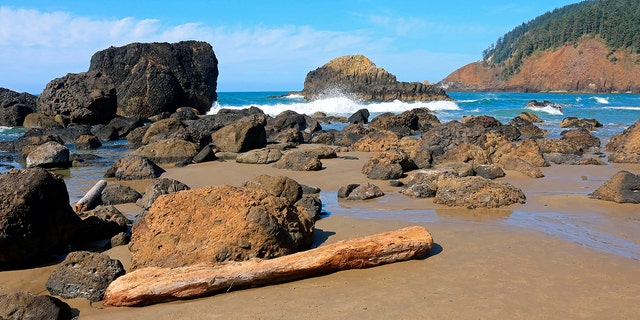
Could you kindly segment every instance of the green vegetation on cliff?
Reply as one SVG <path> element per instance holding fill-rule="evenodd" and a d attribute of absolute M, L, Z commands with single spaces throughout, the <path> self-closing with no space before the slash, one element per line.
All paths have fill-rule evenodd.
<path fill-rule="evenodd" d="M 513 29 L 498 40 L 483 52 L 483 60 L 486 64 L 503 66 L 501 77 L 506 79 L 519 72 L 523 60 L 535 52 L 558 48 L 570 43 L 576 44 L 579 39 L 584 36 L 597 36 L 604 40 L 612 52 L 622 48 L 634 53 L 640 53 L 640 0 L 590 0 L 566 6 L 546 13 Z"/>

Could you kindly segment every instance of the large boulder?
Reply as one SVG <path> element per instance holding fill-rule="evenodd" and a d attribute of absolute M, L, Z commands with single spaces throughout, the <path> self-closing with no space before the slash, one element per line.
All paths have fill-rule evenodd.
<path fill-rule="evenodd" d="M 54 117 L 49 116 L 42 113 L 30 113 L 24 117 L 24 120 L 22 124 L 26 129 L 32 129 L 36 128 L 40 129 L 57 128 L 62 128 L 63 125 L 55 121 Z"/>
<path fill-rule="evenodd" d="M 71 123 L 84 124 L 89 124 L 108 123 L 111 119 L 115 117 L 118 105 L 116 97 L 116 88 L 114 83 L 110 77 L 99 71 L 91 71 L 75 74 L 70 73 L 63 77 L 55 79 L 49 82 L 38 98 L 37 103 L 38 111 L 49 116 L 53 117 L 58 115 L 68 119 Z"/>
<path fill-rule="evenodd" d="M 98 52 L 92 55 L 89 72 L 98 72 L 109 78 L 115 85 L 117 95 L 118 115 L 133 117 L 148 117 L 165 112 L 173 113 L 177 109 L 181 107 L 192 107 L 198 110 L 200 114 L 206 113 L 217 98 L 216 92 L 218 72 L 218 62 L 211 45 L 205 42 L 193 41 L 185 41 L 176 43 L 134 43 L 120 47 L 112 47 Z"/>
<path fill-rule="evenodd" d="M 181 129 L 185 127 L 179 119 L 173 118 L 168 118 L 152 123 L 145 132 L 145 133 L 142 139 L 142 144 L 148 144 L 169 138 L 172 134 Z"/>
<path fill-rule="evenodd" d="M 454 120 L 433 128 L 422 134 L 421 139 L 421 143 L 417 150 L 421 150 L 428 151 L 432 157 L 436 157 L 442 155 L 448 151 L 464 143 L 468 143 L 475 144 L 485 133 L 486 129 L 482 126 L 474 123 L 464 124 L 458 121 Z"/>
<path fill-rule="evenodd" d="M 66 186 L 62 178 L 56 176 L 41 168 L 34 168 L 26 170 L 14 170 L 0 175 L 0 269 L 27 264 L 48 258 L 50 254 L 66 251 L 68 242 L 74 234 L 80 223 L 80 219 L 74 212 L 69 203 L 69 198 Z"/>
<path fill-rule="evenodd" d="M 366 175 L 369 179 L 386 180 L 397 179 L 401 177 L 405 171 L 409 171 L 415 169 L 415 166 L 407 154 L 399 150 L 395 150 L 393 151 L 388 151 L 380 153 L 370 158 L 362 167 L 361 172 Z"/>
<path fill-rule="evenodd" d="M 35 148 L 33 151 L 29 152 L 26 158 L 26 164 L 27 168 L 38 167 L 52 168 L 53 167 L 60 167 L 65 168 L 70 166 L 70 153 L 68 147 L 53 141 L 49 141 Z"/>
<path fill-rule="evenodd" d="M 171 138 L 162 140 L 143 146 L 130 153 L 132 155 L 136 155 L 144 157 L 154 162 L 159 164 L 180 162 L 192 159 L 200 150 L 198 144 L 180 139 Z"/>
<path fill-rule="evenodd" d="M 592 193 L 591 197 L 598 199 L 620 203 L 640 203 L 640 176 L 623 170 L 618 172 L 610 179 Z"/>
<path fill-rule="evenodd" d="M 550 165 L 545 160 L 538 145 L 534 140 L 526 139 L 503 145 L 494 152 L 491 158 L 492 162 L 501 165 L 506 162 L 511 158 L 520 158 L 527 161 L 536 167 L 546 167 Z"/>
<path fill-rule="evenodd" d="M 221 151 L 238 153 L 266 147 L 267 141 L 265 127 L 266 119 L 262 116 L 257 116 L 253 117 L 246 117 L 235 123 L 226 126 L 216 131 L 211 135 L 212 141 Z"/>
<path fill-rule="evenodd" d="M 564 131 L 560 134 L 562 135 L 561 140 L 565 141 L 571 144 L 579 146 L 584 151 L 592 150 L 596 151 L 599 150 L 601 144 L 601 140 L 593 135 L 588 131 L 584 129 L 578 129 L 574 130 L 570 130 Z"/>
<path fill-rule="evenodd" d="M 300 214 L 295 206 L 286 198 L 273 195 L 259 188 L 236 187 L 224 185 L 179 192 L 159 197 L 147 212 L 133 227 L 130 246 L 134 268 L 153 266 L 162 267 L 174 267 L 205 263 L 246 260 L 252 258 L 272 258 L 292 253 L 309 248 L 313 242 L 313 221 L 305 214 Z"/>
<path fill-rule="evenodd" d="M 147 158 L 140 156 L 130 154 L 120 159 L 119 159 L 109 168 L 105 174 L 105 178 L 115 178 L 118 180 L 131 180 L 154 179 L 159 177 L 159 176 L 166 171 Z"/>
<path fill-rule="evenodd" d="M 334 59 L 323 66 L 307 74 L 302 92 L 306 99 L 316 99 L 341 94 L 354 95 L 358 98 L 365 100 L 384 101 L 391 101 L 395 100 L 408 101 L 452 100 L 444 90 L 438 87 L 424 84 L 419 82 L 399 82 L 394 75 L 381 68 L 377 68 L 375 64 L 365 56 L 359 55 L 349 55 Z"/>
<path fill-rule="evenodd" d="M 284 153 L 282 157 L 276 162 L 274 166 L 279 169 L 286 169 L 296 171 L 317 171 L 322 169 L 322 162 L 317 158 L 313 156 L 297 151 L 291 151 Z"/>
<path fill-rule="evenodd" d="M 76 251 L 69 254 L 52 272 L 46 282 L 46 287 L 50 294 L 60 296 L 66 299 L 83 298 L 93 302 L 102 300 L 107 287 L 114 280 L 120 276 L 125 274 L 125 270 L 121 262 L 110 258 L 107 254 L 84 251 Z"/>
<path fill-rule="evenodd" d="M 36 108 L 36 103 L 37 97 L 26 92 L 20 93 L 4 88 L 0 88 L 0 126 L 6 126 L 10 127 L 21 126 L 26 116 L 31 113 L 35 112 Z"/>
<path fill-rule="evenodd" d="M 438 179 L 438 189 L 434 199 L 434 203 L 443 204 L 450 206 L 459 206 L 471 209 L 482 207 L 491 208 L 496 208 L 509 205 L 526 202 L 526 198 L 523 192 L 519 189 L 510 184 L 503 182 L 498 182 L 475 176 L 467 177 L 444 176 Z"/>
<path fill-rule="evenodd" d="M 290 202 L 294 203 L 301 199 L 303 193 L 302 186 L 296 181 L 285 176 L 278 176 L 274 177 L 267 175 L 260 175 L 244 183 L 243 186 L 247 187 L 260 189 L 275 196 L 286 197 Z"/>
<path fill-rule="evenodd" d="M 71 309 L 69 305 L 57 298 L 46 295 L 37 295 L 30 292 L 23 291 L 13 292 L 14 293 L 0 295 L 0 319 L 9 320 L 43 320 L 47 319 L 56 320 L 68 320 L 75 319 L 72 315 Z"/>
<path fill-rule="evenodd" d="M 387 151 L 400 148 L 400 144 L 401 136 L 394 132 L 386 130 L 369 129 L 366 134 L 357 140 L 351 147 L 355 150 L 365 152 L 378 152 Z"/>
<path fill-rule="evenodd" d="M 609 161 L 619 163 L 640 163 L 640 119 L 631 126 L 626 129 L 621 133 L 614 135 L 610 140 L 605 147 L 605 150 L 611 153 L 609 157 Z"/>

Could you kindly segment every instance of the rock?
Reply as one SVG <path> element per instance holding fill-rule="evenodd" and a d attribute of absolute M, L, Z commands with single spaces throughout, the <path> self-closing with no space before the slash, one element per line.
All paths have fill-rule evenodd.
<path fill-rule="evenodd" d="M 76 74 L 70 73 L 63 77 L 54 79 L 47 84 L 44 90 L 39 96 L 37 100 L 37 104 L 39 112 L 52 117 L 59 115 L 68 118 L 71 123 L 82 124 L 96 124 L 100 123 L 105 124 L 115 117 L 118 106 L 118 102 L 116 92 L 116 85 L 108 75 L 100 71 L 90 71 Z"/>
<path fill-rule="evenodd" d="M 127 233 L 123 232 L 120 232 L 112 237 L 110 241 L 110 247 L 113 248 L 118 246 L 127 245 L 130 241 L 130 237 Z"/>
<path fill-rule="evenodd" d="M 78 137 L 74 143 L 75 148 L 79 150 L 89 150 L 96 149 L 102 146 L 102 144 L 98 138 L 96 136 L 92 135 L 80 135 L 82 136 Z"/>
<path fill-rule="evenodd" d="M 534 114 L 529 112 L 523 112 L 518 115 L 518 117 L 519 117 L 530 122 L 535 123 L 539 123 L 544 122 L 541 118 Z"/>
<path fill-rule="evenodd" d="M 135 129 L 144 125 L 142 118 L 138 117 L 129 117 L 117 116 L 111 120 L 106 126 L 107 127 L 115 129 L 117 133 L 117 137 L 126 137 L 129 133 Z"/>
<path fill-rule="evenodd" d="M 281 158 L 283 154 L 280 150 L 276 149 L 266 148 L 261 149 L 251 150 L 250 151 L 238 154 L 234 160 L 239 163 L 252 164 L 266 164 L 276 162 Z"/>
<path fill-rule="evenodd" d="M 193 108 L 183 107 L 179 107 L 175 112 L 171 114 L 170 118 L 174 118 L 180 120 L 180 121 L 193 120 L 198 120 L 199 118 L 199 112 L 197 109 Z"/>
<path fill-rule="evenodd" d="M 306 185 L 302 184 L 302 191 L 304 195 L 309 195 L 318 194 L 322 191 L 321 190 L 319 187 Z"/>
<path fill-rule="evenodd" d="M 397 115 L 391 112 L 387 112 L 379 115 L 372 119 L 369 124 L 369 128 L 391 131 L 401 136 L 406 136 L 417 130 L 419 125 L 418 121 L 418 117 L 414 114 L 408 113 L 404 113 Z"/>
<path fill-rule="evenodd" d="M 265 121 L 264 117 L 259 116 L 255 117 L 244 118 L 236 123 L 226 126 L 215 132 L 211 135 L 212 141 L 221 151 L 239 153 L 266 147 L 267 143 L 265 127 Z"/>
<path fill-rule="evenodd" d="M 337 195 L 338 198 L 347 198 L 350 193 L 356 188 L 360 185 L 358 184 L 348 184 L 339 188 Z"/>
<path fill-rule="evenodd" d="M 89 72 L 99 72 L 110 79 L 115 85 L 117 95 L 118 115 L 130 117 L 148 117 L 165 112 L 172 113 L 179 108 L 187 106 L 195 108 L 201 114 L 206 113 L 217 98 L 216 92 L 218 72 L 218 62 L 210 44 L 196 41 L 185 41 L 176 43 L 134 43 L 120 47 L 113 47 L 97 52 L 92 56 L 90 65 Z"/>
<path fill-rule="evenodd" d="M 620 203 L 640 203 L 640 176 L 624 170 L 618 172 L 609 180 L 597 189 L 591 194 L 592 198 Z"/>
<path fill-rule="evenodd" d="M 418 150 L 422 150 L 429 151 L 432 157 L 436 157 L 442 155 L 449 150 L 454 148 L 461 144 L 466 143 L 475 144 L 479 138 L 485 134 L 485 128 L 479 125 L 466 125 L 454 120 L 433 128 L 422 134 L 421 143 Z"/>
<path fill-rule="evenodd" d="M 64 320 L 68 320 L 75 319 L 72 314 L 70 306 L 66 303 L 57 298 L 46 295 L 37 295 L 30 292 L 23 291 L 13 292 L 14 293 L 0 295 L 0 319 L 11 320 L 37 320 L 41 319 Z"/>
<path fill-rule="evenodd" d="M 46 259 L 54 252 L 66 252 L 68 242 L 74 234 L 81 221 L 70 206 L 66 185 L 62 179 L 41 168 L 35 168 L 24 170 L 12 170 L 6 173 L 0 174 L 0 253 L 0 270 L 9 267 L 20 266 Z"/>
<path fill-rule="evenodd" d="M 368 119 L 370 115 L 369 111 L 366 109 L 360 109 L 351 115 L 347 120 L 348 123 L 355 124 L 359 123 L 362 124 L 368 124 Z"/>
<path fill-rule="evenodd" d="M 256 257 L 268 259 L 310 248 L 313 241 L 313 221 L 307 219 L 306 214 L 300 214 L 294 205 L 285 198 L 274 196 L 260 189 L 221 185 L 179 192 L 159 197 L 146 214 L 133 227 L 130 246 L 134 268 L 153 266 L 162 267 L 171 267 L 228 261 L 240 261 Z"/>
<path fill-rule="evenodd" d="M 22 124 L 26 129 L 43 128 L 61 128 L 63 127 L 60 123 L 56 122 L 53 118 L 48 116 L 41 113 L 33 113 L 26 115 Z"/>
<path fill-rule="evenodd" d="M 181 129 L 185 128 L 185 127 L 180 120 L 173 118 L 168 118 L 152 123 L 146 131 L 142 139 L 142 143 L 146 145 L 155 142 L 165 139 L 169 138 L 172 134 Z"/>
<path fill-rule="evenodd" d="M 97 124 L 99 125 L 94 125 L 91 130 L 91 133 L 96 136 L 99 140 L 103 142 L 114 141 L 118 139 L 119 139 L 118 131 L 114 128 L 107 125 Z"/>
<path fill-rule="evenodd" d="M 132 155 L 136 155 L 144 157 L 158 164 L 173 163 L 193 159 L 194 156 L 198 154 L 199 150 L 198 145 L 194 143 L 179 139 L 172 138 L 168 139 L 162 140 L 143 146 L 130 153 Z"/>
<path fill-rule="evenodd" d="M 400 136 L 396 133 L 391 131 L 385 130 L 370 130 L 368 133 L 359 139 L 354 143 L 352 145 L 355 150 L 365 152 L 380 152 L 394 150 L 400 148 Z"/>
<path fill-rule="evenodd" d="M 601 143 L 600 139 L 594 136 L 587 131 L 580 129 L 576 130 L 570 130 L 562 132 L 561 135 L 562 135 L 561 140 L 565 141 L 571 144 L 579 146 L 582 150 L 586 151 L 591 150 L 599 150 Z"/>
<path fill-rule="evenodd" d="M 441 164 L 452 162 L 461 162 L 468 163 L 474 168 L 480 165 L 484 165 L 492 163 L 487 152 L 477 145 L 473 144 L 466 143 L 462 143 L 454 148 L 446 151 L 442 156 L 436 157 L 432 160 L 432 165 L 436 165 Z"/>
<path fill-rule="evenodd" d="M 258 120 L 264 125 L 266 125 L 266 121 L 267 115 L 260 109 L 256 107 L 252 106 L 245 109 L 223 109 L 219 110 L 217 114 L 213 116 L 207 116 L 213 118 L 218 127 L 214 131 L 226 126 L 233 124 L 245 118 L 249 119 Z M 209 123 L 205 125 L 211 129 L 211 124 L 209 120 Z M 199 123 L 202 125 L 204 123 Z"/>
<path fill-rule="evenodd" d="M 101 199 L 103 205 L 113 205 L 127 203 L 134 203 L 143 196 L 131 187 L 119 185 L 120 184 L 109 184 L 101 193 Z"/>
<path fill-rule="evenodd" d="M 550 101 L 546 100 L 542 101 L 532 100 L 526 104 L 524 108 L 532 109 L 537 110 L 535 109 L 548 108 L 552 108 L 562 112 L 562 110 L 561 106 Z"/>
<path fill-rule="evenodd" d="M 317 171 L 322 169 L 322 162 L 317 158 L 298 151 L 290 151 L 285 153 L 284 153 L 282 157 L 275 163 L 275 167 L 279 169 L 284 169 L 296 171 Z"/>
<path fill-rule="evenodd" d="M 469 126 L 473 126 L 478 125 L 486 129 L 496 128 L 502 126 L 502 123 L 495 118 L 490 116 L 484 115 L 478 116 L 463 116 L 461 120 L 462 124 Z"/>
<path fill-rule="evenodd" d="M 452 100 L 441 88 L 417 82 L 410 83 L 397 81 L 395 76 L 381 68 L 377 68 L 373 62 L 364 56 L 360 55 L 350 55 L 334 59 L 323 66 L 307 74 L 302 93 L 306 98 L 312 100 L 339 94 L 355 95 L 358 99 L 380 101 L 391 101 L 396 100 L 411 101 Z"/>
<path fill-rule="evenodd" d="M 0 126 L 14 127 L 22 125 L 26 116 L 31 113 L 35 112 L 36 108 L 36 103 L 37 97 L 26 92 L 20 93 L 4 88 L 0 88 Z"/>
<path fill-rule="evenodd" d="M 314 221 L 319 220 L 322 213 L 322 202 L 318 196 L 310 195 L 303 195 L 299 200 L 294 203 L 297 209 L 300 214 L 306 214 L 307 217 Z"/>
<path fill-rule="evenodd" d="M 518 116 L 509 121 L 509 124 L 515 127 L 519 130 L 522 135 L 532 137 L 542 137 L 548 135 L 548 131 L 541 129 L 535 125 L 531 122 L 525 119 Z"/>
<path fill-rule="evenodd" d="M 408 155 L 402 151 L 397 150 L 395 151 L 386 151 L 372 157 L 363 165 L 361 172 L 366 175 L 369 179 L 388 180 L 397 179 L 401 177 L 405 171 L 409 171 L 415 169 L 415 164 L 410 160 Z"/>
<path fill-rule="evenodd" d="M 130 154 L 118 160 L 109 168 L 105 174 L 105 178 L 115 178 L 118 180 L 137 180 L 158 178 L 165 170 L 161 168 L 152 161 L 144 157 Z"/>
<path fill-rule="evenodd" d="M 76 233 L 75 240 L 88 241 L 108 239 L 121 232 L 126 232 L 129 224 L 129 221 L 118 209 L 111 205 L 100 206 L 90 211 L 85 211 L 78 214 L 82 220 L 81 225 Z"/>
<path fill-rule="evenodd" d="M 501 159 L 500 165 L 506 170 L 511 170 L 519 172 L 524 174 L 532 178 L 540 178 L 545 176 L 540 169 L 527 160 L 522 158 L 516 157 L 507 157 Z"/>
<path fill-rule="evenodd" d="M 604 126 L 596 119 L 590 118 L 586 118 L 580 119 L 576 117 L 566 117 L 560 122 L 559 126 L 562 128 L 579 128 L 584 129 L 588 131 L 594 131 L 596 128 Z"/>
<path fill-rule="evenodd" d="M 459 206 L 471 209 L 482 207 L 491 208 L 496 208 L 518 203 L 522 204 L 526 202 L 526 198 L 523 191 L 507 183 L 494 181 L 475 176 L 471 177 L 465 177 L 443 176 L 438 181 L 438 189 L 433 202 L 450 206 Z"/>
<path fill-rule="evenodd" d="M 574 154 L 556 153 L 544 153 L 543 155 L 546 161 L 550 163 L 558 164 L 571 165 L 602 165 L 606 164 L 600 159 L 596 158 L 585 158 L 579 155 Z"/>
<path fill-rule="evenodd" d="M 282 131 L 273 132 L 269 134 L 268 141 L 275 144 L 289 144 L 293 146 L 296 146 L 305 142 L 305 137 L 303 133 L 297 129 L 286 129 Z"/>
<path fill-rule="evenodd" d="M 434 197 L 438 189 L 438 180 L 445 175 L 457 175 L 451 168 L 440 168 L 442 169 L 420 170 L 411 174 L 404 188 L 400 192 L 406 195 L 419 198 L 427 198 Z"/>
<path fill-rule="evenodd" d="M 241 186 L 251 188 L 257 188 L 275 196 L 284 197 L 292 203 L 295 203 L 300 200 L 303 194 L 302 187 L 298 182 L 290 178 L 283 176 L 278 176 L 274 177 L 267 175 L 260 175 L 245 183 Z"/>
<path fill-rule="evenodd" d="M 536 167 L 545 167 L 550 165 L 544 160 L 544 158 L 537 143 L 533 140 L 526 139 L 503 145 L 494 152 L 491 158 L 492 162 L 501 165 L 512 158 L 520 158 L 530 163 Z"/>
<path fill-rule="evenodd" d="M 366 200 L 375 198 L 380 197 L 385 195 L 383 191 L 379 187 L 375 185 L 370 183 L 360 184 L 350 192 L 346 198 L 348 200 Z"/>
<path fill-rule="evenodd" d="M 621 133 L 614 135 L 610 140 L 605 147 L 605 150 L 611 153 L 609 157 L 609 162 L 624 163 L 640 163 L 640 119 L 631 126 L 626 129 Z"/>
<path fill-rule="evenodd" d="M 110 258 L 107 254 L 82 251 L 72 252 L 53 270 L 46 283 L 47 290 L 53 295 L 61 296 L 66 299 L 83 298 L 93 302 L 102 300 L 105 291 L 108 285 L 114 280 L 120 276 L 125 274 L 125 270 L 121 262 Z"/>
<path fill-rule="evenodd" d="M 322 128 L 318 122 L 318 121 L 306 115 L 300 114 L 294 111 L 288 110 L 280 113 L 274 118 L 269 118 L 267 121 L 267 126 L 270 127 L 275 128 L 276 131 L 283 131 L 289 129 L 294 129 L 298 130 L 302 132 L 312 133 L 321 130 Z"/>
<path fill-rule="evenodd" d="M 311 156 L 315 157 L 319 159 L 332 159 L 337 158 L 337 155 L 335 149 L 331 147 L 324 145 L 320 145 L 300 150 L 304 153 Z"/>
<path fill-rule="evenodd" d="M 475 174 L 474 167 L 470 163 L 462 162 L 446 162 L 448 163 L 443 163 L 433 166 L 433 170 L 440 170 L 448 172 L 454 172 L 457 176 L 461 177 L 472 176 Z"/>
<path fill-rule="evenodd" d="M 205 145 L 192 159 L 193 163 L 201 163 L 206 162 L 213 161 L 217 159 L 214 149 L 212 145 Z"/>
<path fill-rule="evenodd" d="M 474 168 L 476 175 L 487 179 L 494 179 L 498 178 L 506 176 L 505 175 L 505 173 L 503 169 L 497 165 L 493 164 L 483 164 L 485 165 L 480 165 Z"/>
<path fill-rule="evenodd" d="M 564 140 L 549 138 L 542 138 L 536 140 L 536 142 L 540 148 L 540 152 L 544 154 L 551 153 L 571 154 L 579 156 L 583 154 L 583 151 L 580 145 L 570 143 L 570 140 Z"/>
<path fill-rule="evenodd" d="M 142 140 L 147 131 L 149 127 L 147 126 L 142 126 L 144 127 L 139 127 L 133 130 L 126 135 L 126 138 L 128 142 L 128 148 L 132 149 L 136 149 L 141 147 L 143 144 L 142 145 Z"/>
<path fill-rule="evenodd" d="M 190 190 L 190 188 L 185 184 L 179 181 L 173 179 L 165 178 L 161 178 L 153 181 L 147 188 L 144 193 L 143 197 L 136 201 L 137 205 L 145 209 L 149 209 L 156 199 L 161 195 L 173 193 L 184 190 Z"/>
<path fill-rule="evenodd" d="M 69 167 L 71 164 L 69 156 L 69 149 L 63 145 L 53 141 L 49 141 L 37 147 L 27 155 L 26 160 L 26 164 L 27 168 L 39 167 L 50 168 L 58 167 L 63 168 Z"/>

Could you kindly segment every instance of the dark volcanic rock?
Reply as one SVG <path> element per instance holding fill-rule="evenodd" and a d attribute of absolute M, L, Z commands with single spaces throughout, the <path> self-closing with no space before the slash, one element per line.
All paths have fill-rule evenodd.
<path fill-rule="evenodd" d="M 610 152 L 609 161 L 619 163 L 640 163 L 640 119 L 633 124 L 633 125 L 626 129 L 621 133 L 614 135 L 606 145 L 605 150 Z"/>
<path fill-rule="evenodd" d="M 441 88 L 417 82 L 410 83 L 406 82 L 398 82 L 395 76 L 381 68 L 377 68 L 375 64 L 363 55 L 350 55 L 334 59 L 323 66 L 307 74 L 304 84 L 303 95 L 308 99 L 315 99 L 342 94 L 353 95 L 363 100 L 386 101 L 400 100 L 406 101 L 452 100 Z"/>
<path fill-rule="evenodd" d="M 262 116 L 250 116 L 252 117 L 247 117 L 233 124 L 224 127 L 211 134 L 212 141 L 221 151 L 230 152 L 245 152 L 250 150 L 262 148 L 266 147 L 267 143 L 265 127 L 265 118 Z"/>
<path fill-rule="evenodd" d="M 72 314 L 70 306 L 66 303 L 57 298 L 46 295 L 36 295 L 30 292 L 22 291 L 10 293 L 11 294 L 0 295 L 0 319 L 11 320 L 50 320 L 68 320 L 72 319 Z"/>
<path fill-rule="evenodd" d="M 396 179 L 400 178 L 405 171 L 415 169 L 415 166 L 407 154 L 399 150 L 383 152 L 372 157 L 363 166 L 361 172 L 366 175 L 369 179 L 386 180 Z"/>
<path fill-rule="evenodd" d="M 144 193 L 143 197 L 136 201 L 137 205 L 145 209 L 151 208 L 151 206 L 160 195 L 168 194 L 184 190 L 190 190 L 190 188 L 185 184 L 179 181 L 173 179 L 165 178 L 155 179 L 147 188 Z"/>
<path fill-rule="evenodd" d="M 119 185 L 120 184 L 109 184 L 101 193 L 102 204 L 107 205 L 113 205 L 125 203 L 134 203 L 143 196 L 131 187 Z"/>
<path fill-rule="evenodd" d="M 129 221 L 116 207 L 109 205 L 107 206 L 100 206 L 90 211 L 86 211 L 78 214 L 82 219 L 82 223 L 73 240 L 80 241 L 87 241 L 108 239 L 121 232 L 127 231 Z"/>
<path fill-rule="evenodd" d="M 17 126 L 21 126 L 26 116 L 31 113 L 35 112 L 36 108 L 36 96 L 26 93 L 20 93 L 4 88 L 0 88 L 0 126 L 7 126 L 12 127 Z"/>
<path fill-rule="evenodd" d="M 385 195 L 383 191 L 379 187 L 375 185 L 370 183 L 360 184 L 350 192 L 346 198 L 348 200 L 366 200 L 375 198 L 380 197 Z"/>
<path fill-rule="evenodd" d="M 110 258 L 107 254 L 82 251 L 71 252 L 53 271 L 46 282 L 46 288 L 51 294 L 60 296 L 66 299 L 80 298 L 84 298 L 94 302 L 102 300 L 105 291 L 108 285 L 114 280 L 120 276 L 125 274 L 125 270 L 121 262 Z"/>
<path fill-rule="evenodd" d="M 141 156 L 132 155 L 128 155 L 118 160 L 109 168 L 105 174 L 107 178 L 113 177 L 119 180 L 136 180 L 157 178 L 165 171 L 152 161 Z"/>
<path fill-rule="evenodd" d="M 85 124 L 89 124 L 108 123 L 116 114 L 118 103 L 116 99 L 116 88 L 112 79 L 99 71 L 91 71 L 77 74 L 68 73 L 65 77 L 55 79 L 49 82 L 37 101 L 38 111 L 52 117 L 59 115 L 69 119 L 70 123 Z"/>
<path fill-rule="evenodd" d="M 197 155 L 199 151 L 198 144 L 180 139 L 171 138 L 158 141 L 141 147 L 132 152 L 131 155 L 136 155 L 144 157 L 156 163 L 162 164 L 169 163 L 174 163 L 184 161 L 191 161 L 195 155 Z"/>
<path fill-rule="evenodd" d="M 51 116 L 46 115 L 41 113 L 31 113 L 26 115 L 22 124 L 26 129 L 34 129 L 61 128 L 63 127 L 63 125 L 55 121 L 55 119 Z"/>
<path fill-rule="evenodd" d="M 165 112 L 172 113 L 180 107 L 193 107 L 202 114 L 206 113 L 217 98 L 216 92 L 218 72 L 218 62 L 211 45 L 205 42 L 191 41 L 185 41 L 176 43 L 134 43 L 121 47 L 113 47 L 97 52 L 92 56 L 89 71 L 99 72 L 110 78 L 116 89 L 119 115 L 134 117 L 148 117 Z"/>
<path fill-rule="evenodd" d="M 80 219 L 74 212 L 69 203 L 69 198 L 64 180 L 40 168 L 24 170 L 14 170 L 0 175 L 0 269 L 7 267 L 22 265 L 45 259 L 51 254 L 57 251 L 66 251 L 68 241 L 74 234 L 80 223 Z"/>
<path fill-rule="evenodd" d="M 604 125 L 596 119 L 590 118 L 585 118 L 581 119 L 576 117 L 567 117 L 562 120 L 559 125 L 562 128 L 579 128 L 584 129 L 588 131 L 592 131 Z"/>
<path fill-rule="evenodd" d="M 347 120 L 349 123 L 354 124 L 360 123 L 363 124 L 367 124 L 370 114 L 368 110 L 366 109 L 360 109 L 350 116 Z"/>
<path fill-rule="evenodd" d="M 301 199 L 303 194 L 301 185 L 296 181 L 285 176 L 278 176 L 274 177 L 267 175 L 260 175 L 244 183 L 243 186 L 245 187 L 262 189 L 268 193 L 273 195 L 287 198 L 292 203 L 294 203 Z"/>
<path fill-rule="evenodd" d="M 282 157 L 275 163 L 275 167 L 279 169 L 286 169 L 296 171 L 317 171 L 322 169 L 322 162 L 317 158 L 298 151 L 290 151 L 282 155 Z"/>
<path fill-rule="evenodd" d="M 611 179 L 606 182 L 592 193 L 591 197 L 598 199 L 620 203 L 640 203 L 640 176 L 623 170 L 615 174 Z"/>
<path fill-rule="evenodd" d="M 80 135 L 82 136 L 78 137 L 74 143 L 75 148 L 79 150 L 87 150 L 96 149 L 102 146 L 102 144 L 99 138 L 93 135 Z"/>

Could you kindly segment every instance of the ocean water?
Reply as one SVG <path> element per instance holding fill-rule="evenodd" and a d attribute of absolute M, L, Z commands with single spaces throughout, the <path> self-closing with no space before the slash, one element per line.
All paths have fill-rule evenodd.
<path fill-rule="evenodd" d="M 359 109 L 367 108 L 371 114 L 370 119 L 384 112 L 400 113 L 411 109 L 424 107 L 432 110 L 442 123 L 454 120 L 460 120 L 463 116 L 476 115 L 490 115 L 505 123 L 522 112 L 533 112 L 545 121 L 536 125 L 550 132 L 550 137 L 559 137 L 562 130 L 558 125 L 565 117 L 596 118 L 605 126 L 592 133 L 606 143 L 612 135 L 621 132 L 640 118 L 640 94 L 580 94 L 558 93 L 484 93 L 474 92 L 468 93 L 456 92 L 448 93 L 455 101 L 413 102 L 364 102 L 345 96 L 336 96 L 314 101 L 306 101 L 302 96 L 283 92 L 219 92 L 218 99 L 208 113 L 215 114 L 221 109 L 239 109 L 253 106 L 261 109 L 267 114 L 274 116 L 286 110 L 292 110 L 302 114 L 312 115 L 316 112 L 322 112 L 328 115 L 348 117 Z M 72 168 L 62 172 L 69 186 L 71 197 L 79 199 L 95 180 L 100 179 L 107 167 L 129 151 L 125 148 L 126 140 L 107 143 L 102 149 L 91 151 L 77 151 L 70 146 L 72 153 L 93 153 L 103 158 L 98 167 Z M 0 127 L 0 141 L 15 140 L 26 131 L 22 127 Z M 12 167 L 21 168 L 21 164 L 7 158 L 16 155 L 0 152 L 0 173 L 8 171 Z M 531 109 L 525 107 L 530 100 L 549 101 L 561 106 L 561 110 L 552 107 Z M 347 124 L 342 123 L 322 124 L 325 129 L 340 129 Z"/>

